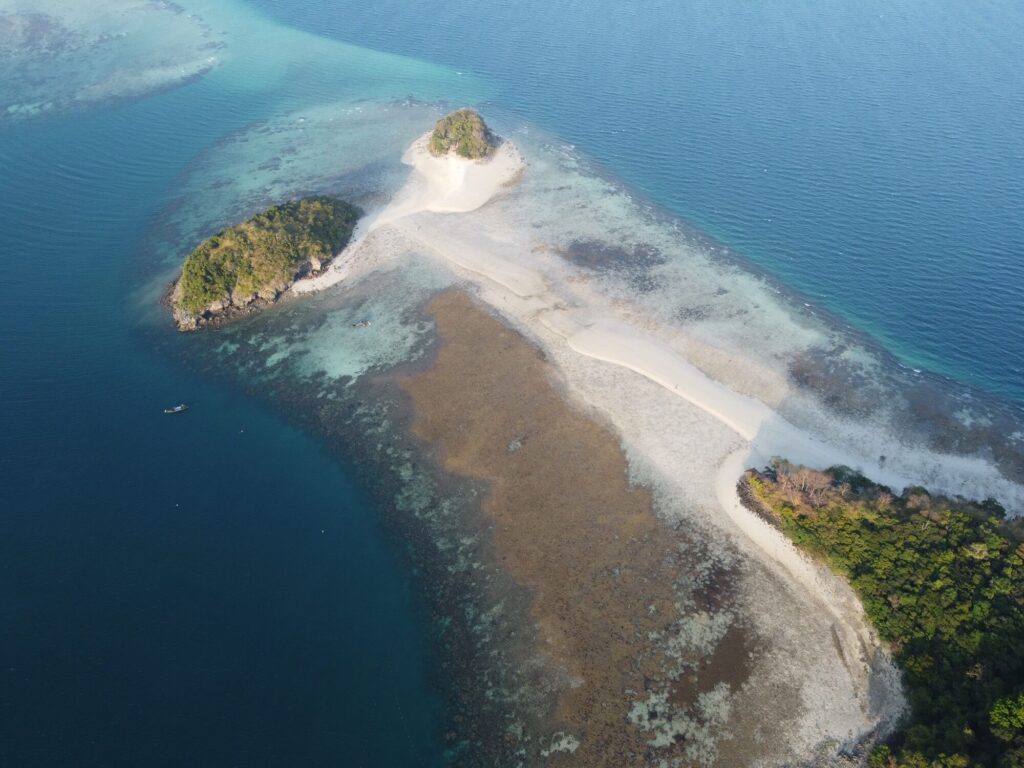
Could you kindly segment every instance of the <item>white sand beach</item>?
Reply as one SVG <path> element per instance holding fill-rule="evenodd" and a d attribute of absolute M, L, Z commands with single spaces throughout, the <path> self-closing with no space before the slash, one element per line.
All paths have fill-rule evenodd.
<path fill-rule="evenodd" d="M 296 295 L 324 289 L 339 282 L 349 274 L 352 262 L 368 235 L 376 230 L 422 212 L 449 213 L 467 213 L 477 210 L 496 196 L 523 171 L 523 161 L 515 145 L 504 141 L 485 160 L 466 160 L 453 153 L 439 157 L 429 151 L 430 134 L 426 133 L 409 147 L 402 159 L 412 170 L 409 182 L 390 204 L 363 217 L 357 225 L 349 245 L 332 262 L 322 275 L 296 282 L 291 289 Z"/>
<path fill-rule="evenodd" d="M 757 379 L 757 365 L 748 365 L 756 382 L 742 391 L 708 372 L 686 356 L 685 349 L 715 346 L 643 317 L 626 299 L 604 295 L 580 269 L 532 244 L 522 229 L 507 225 L 493 206 L 527 168 L 513 143 L 504 141 L 490 160 L 479 162 L 429 154 L 426 135 L 411 146 L 403 159 L 412 168 L 408 183 L 389 205 L 363 219 L 351 244 L 322 276 L 294 285 L 296 293 L 319 290 L 395 260 L 394 237 L 408 250 L 429 254 L 478 287 L 480 297 L 508 321 L 541 344 L 564 375 L 568 391 L 615 426 L 638 466 L 646 466 L 646 479 L 663 483 L 668 495 L 678 492 L 706 510 L 710 523 L 741 539 L 744 548 L 804 594 L 790 609 L 779 609 L 778 621 L 812 621 L 799 610 L 817 611 L 810 635 L 779 639 L 779 654 L 791 654 L 789 674 L 802 685 L 805 711 L 786 737 L 796 754 L 827 742 L 845 742 L 896 720 L 904 706 L 895 669 L 886 659 L 855 597 L 842 581 L 797 551 L 788 540 L 740 504 L 735 485 L 746 467 L 765 465 L 774 455 L 819 468 L 845 463 L 896 489 L 919 483 L 943 492 L 994 494 L 1011 509 L 1024 509 L 1024 489 L 1006 479 L 981 459 L 940 454 L 918 447 L 895 454 L 868 425 L 845 424 L 824 435 L 795 426 L 766 401 L 750 394 L 768 386 Z M 704 447 L 679 440 L 697 422 L 708 436 Z M 747 364 L 722 352 L 730 372 Z M 761 621 L 771 623 L 771 606 Z M 772 685 L 767 671 L 762 685 Z"/>

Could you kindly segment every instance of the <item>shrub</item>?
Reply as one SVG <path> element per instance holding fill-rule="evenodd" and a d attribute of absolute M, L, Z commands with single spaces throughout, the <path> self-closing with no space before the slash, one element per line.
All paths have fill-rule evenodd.
<path fill-rule="evenodd" d="M 267 288 L 291 284 L 298 270 L 312 261 L 326 262 L 346 243 L 359 216 L 358 208 L 330 197 L 310 197 L 273 207 L 242 223 L 221 231 L 200 244 L 186 259 L 182 269 L 178 306 L 193 314 L 202 314 L 213 302 L 230 300 L 231 295 L 254 296 Z"/>
<path fill-rule="evenodd" d="M 494 137 L 478 113 L 468 109 L 462 109 L 451 113 L 437 122 L 430 140 L 430 148 L 432 153 L 439 156 L 444 155 L 454 149 L 459 156 L 470 159 L 479 159 L 487 156 L 493 149 L 495 142 Z"/>
<path fill-rule="evenodd" d="M 911 712 L 892 749 L 884 746 L 873 753 L 870 765 L 889 768 L 943 768 L 1012 765 L 1024 740 L 1024 557 L 1014 527 L 1003 520 L 1003 509 L 989 500 L 980 503 L 932 495 L 922 488 L 908 488 L 900 497 L 840 467 L 821 473 L 779 461 L 763 473 L 748 472 L 743 482 L 748 496 L 771 511 L 782 530 L 798 545 L 823 558 L 833 569 L 846 577 L 860 596 L 868 618 L 893 649 L 894 658 L 903 671 Z"/>

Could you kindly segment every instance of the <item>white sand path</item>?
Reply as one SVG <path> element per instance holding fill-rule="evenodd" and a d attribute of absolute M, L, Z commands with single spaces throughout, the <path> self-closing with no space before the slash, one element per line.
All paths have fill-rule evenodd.
<path fill-rule="evenodd" d="M 429 132 L 412 144 L 401 160 L 412 167 L 411 178 L 390 204 L 363 217 L 355 228 L 350 243 L 331 263 L 321 276 L 297 281 L 290 289 L 297 294 L 319 291 L 338 283 L 350 274 L 352 262 L 367 237 L 376 230 L 423 212 L 454 214 L 475 211 L 493 199 L 522 172 L 523 162 L 517 148 L 510 142 L 502 142 L 488 159 L 476 161 L 464 159 L 452 153 L 437 158 L 429 150 Z M 498 265 L 492 265 L 495 271 L 499 270 Z"/>
<path fill-rule="evenodd" d="M 951 477 L 972 477 L 979 485 L 998 475 L 983 460 L 922 452 L 914 461 L 888 462 L 857 445 L 833 445 L 793 425 L 765 403 L 740 393 L 707 375 L 655 334 L 616 317 L 609 307 L 576 307 L 572 297 L 560 295 L 529 255 L 515 253 L 489 233 L 457 234 L 442 225 L 445 217 L 417 217 L 423 213 L 458 214 L 477 210 L 503 191 L 522 172 L 523 162 L 516 148 L 506 141 L 488 162 L 469 161 L 450 155 L 439 159 L 429 154 L 425 136 L 411 146 L 402 159 L 413 168 L 409 181 L 390 205 L 362 221 L 352 243 L 321 277 L 295 284 L 295 292 L 314 291 L 336 283 L 348 274 L 350 261 L 369 234 L 385 226 L 393 227 L 428 251 L 457 268 L 500 288 L 505 300 L 516 299 L 519 319 L 549 332 L 579 354 L 633 371 L 716 418 L 736 433 L 741 445 L 722 459 L 715 473 L 715 496 L 723 512 L 747 538 L 815 596 L 834 619 L 833 626 L 856 691 L 866 692 L 870 651 L 876 644 L 858 606 L 851 610 L 849 590 L 845 595 L 836 590 L 836 578 L 799 552 L 789 539 L 741 505 L 736 484 L 746 467 L 765 465 L 775 455 L 819 469 L 843 463 L 896 490 L 916 483 L 951 492 L 940 484 Z M 1024 489 L 1006 480 L 991 489 L 1012 509 L 1024 509 Z M 897 683 L 892 683 L 889 712 L 877 715 L 893 717 L 901 704 Z"/>
<path fill-rule="evenodd" d="M 460 214 L 472 212 L 487 204 L 515 181 L 524 168 L 522 157 L 512 142 L 504 141 L 487 161 L 470 161 L 451 154 L 437 158 L 428 149 L 429 133 L 413 143 L 402 158 L 412 169 L 408 182 L 389 205 L 361 219 L 349 246 L 335 259 L 323 275 L 294 284 L 296 294 L 320 290 L 345 279 L 354 255 L 372 232 L 391 225 L 455 267 L 486 279 L 518 298 L 545 328 L 563 338 L 570 348 L 583 355 L 631 370 L 657 383 L 721 421 L 743 439 L 745 446 L 725 459 L 718 472 L 718 497 L 731 519 L 774 558 L 802 581 L 807 581 L 809 563 L 777 532 L 767 535 L 764 522 L 740 506 L 734 485 L 745 467 L 764 465 L 773 455 L 818 468 L 843 464 L 859 469 L 874 480 L 897 489 L 916 484 L 935 486 L 946 475 L 987 477 L 992 469 L 980 459 L 935 455 L 921 462 L 921 471 L 911 472 L 903 465 L 860 453 L 855 446 L 834 446 L 794 426 L 764 403 L 735 391 L 705 374 L 656 336 L 598 311 L 572 307 L 566 298 L 557 294 L 540 271 L 506 256 L 498 243 L 482 232 L 471 240 L 436 225 L 439 219 L 424 221 L 420 213 Z M 997 490 L 1010 509 L 1024 509 L 1024 488 L 1004 481 Z"/>

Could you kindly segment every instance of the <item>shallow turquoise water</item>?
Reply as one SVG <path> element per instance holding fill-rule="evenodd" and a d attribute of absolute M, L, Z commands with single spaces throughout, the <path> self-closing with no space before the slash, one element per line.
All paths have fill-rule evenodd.
<path fill-rule="evenodd" d="M 886 345 L 908 365 L 940 372 L 985 390 L 1024 401 L 1024 133 L 1024 6 L 1011 0 L 978 3 L 902 0 L 749 3 L 741 0 L 642 3 L 576 0 L 554 4 L 531 0 L 510 4 L 469 0 L 443 10 L 427 0 L 363 4 L 332 0 L 250 0 L 279 19 L 335 38 L 431 60 L 486 77 L 495 87 L 494 101 L 579 146 L 658 204 L 663 205 Z"/>

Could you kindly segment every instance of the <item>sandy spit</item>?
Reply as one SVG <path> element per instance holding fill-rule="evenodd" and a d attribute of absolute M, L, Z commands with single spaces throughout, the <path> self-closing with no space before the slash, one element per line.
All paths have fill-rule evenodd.
<path fill-rule="evenodd" d="M 929 454 L 925 450 L 899 461 L 865 453 L 858 444 L 825 440 L 793 425 L 764 402 L 726 386 L 689 361 L 669 334 L 639 321 L 620 306 L 566 278 L 565 270 L 535 254 L 515 232 L 508 232 L 477 213 L 504 194 L 525 169 L 522 157 L 510 142 L 503 143 L 493 158 L 481 163 L 450 156 L 436 159 L 426 150 L 426 135 L 411 146 L 403 159 L 411 168 L 409 182 L 388 206 L 363 219 L 352 243 L 321 277 L 295 285 L 295 292 L 319 290 L 378 265 L 359 256 L 370 240 L 387 236 L 439 261 L 477 286 L 480 297 L 513 326 L 523 330 L 558 362 L 564 377 L 593 375 L 597 368 L 565 362 L 581 358 L 628 373 L 628 387 L 639 390 L 645 380 L 731 431 L 734 445 L 711 460 L 700 458 L 700 475 L 713 479 L 714 514 L 732 531 L 739 531 L 756 557 L 780 571 L 814 603 L 815 620 L 827 620 L 832 640 L 814 653 L 840 658 L 821 666 L 817 681 L 804 674 L 810 693 L 805 699 L 807 728 L 797 722 L 788 741 L 799 750 L 826 741 L 848 743 L 897 716 L 903 705 L 894 676 L 888 672 L 885 696 L 878 694 L 878 645 L 850 591 L 740 504 L 735 485 L 744 468 L 763 465 L 774 455 L 821 468 L 840 463 L 856 467 L 878 481 L 897 488 L 915 484 L 935 486 L 943 478 L 968 478 L 979 486 L 1001 482 L 981 459 Z M 482 476 L 495 483 L 495 500 L 506 494 L 524 493 L 545 478 L 535 472 L 502 477 L 501 462 L 516 463 L 510 455 L 489 455 L 495 446 L 462 447 L 443 425 L 420 423 L 422 437 L 443 446 L 453 470 Z M 419 399 L 424 414 L 445 406 L 452 421 L 479 395 L 474 389 L 453 388 Z M 551 593 L 541 590 L 537 618 L 549 631 L 552 656 L 559 658 L 567 636 L 555 609 L 542 607 Z M 658 442 L 628 430 L 654 422 L 632 420 L 606 411 L 610 422 L 633 448 Z M 486 383 L 500 361 L 481 353 L 463 373 L 465 380 Z M 676 464 L 686 456 L 664 453 L 645 458 L 667 478 L 680 474 Z M 995 491 L 1011 507 L 1024 508 L 1024 489 L 1005 481 Z M 493 393 L 488 405 L 497 420 L 505 408 L 515 411 L 515 394 Z M 567 728 L 586 744 L 582 721 L 573 719 L 564 701 L 559 710 Z M 527 584 L 543 563 L 522 564 L 522 577 Z M 601 530 L 601 514 L 594 510 L 583 517 L 594 530 Z M 587 382 L 576 381 L 568 389 L 586 399 Z M 575 652 L 564 655 L 565 668 L 573 671 Z M 539 534 L 519 548 L 542 547 Z M 842 687 L 833 684 L 838 667 L 845 669 Z M 441 306 L 438 324 L 455 310 Z M 564 482 L 563 488 L 580 489 L 579 481 Z M 591 682 L 597 665 L 589 674 L 573 673 Z M 542 505 L 546 498 L 536 497 L 529 503 Z M 473 226 L 456 226 L 463 219 Z M 629 746 L 621 755 L 635 754 Z"/>

